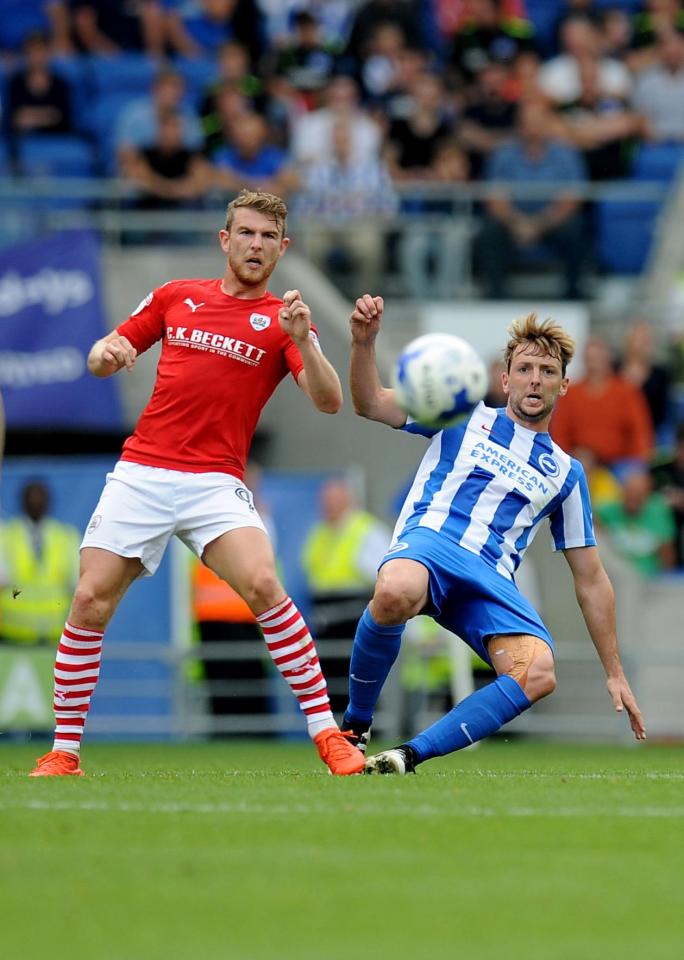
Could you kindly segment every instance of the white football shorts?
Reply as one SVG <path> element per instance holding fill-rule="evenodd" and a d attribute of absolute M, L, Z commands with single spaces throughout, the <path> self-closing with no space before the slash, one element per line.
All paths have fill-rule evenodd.
<path fill-rule="evenodd" d="M 87 527 L 80 547 L 97 547 L 108 550 L 120 556 L 140 558 L 145 570 L 144 575 L 152 575 L 158 567 L 170 538 L 176 534 L 199 558 L 209 543 L 228 531 L 246 527 L 255 527 L 268 532 L 254 505 L 252 494 L 239 479 L 224 473 L 191 473 L 143 465 L 121 460 L 107 476 L 104 489 Z"/>

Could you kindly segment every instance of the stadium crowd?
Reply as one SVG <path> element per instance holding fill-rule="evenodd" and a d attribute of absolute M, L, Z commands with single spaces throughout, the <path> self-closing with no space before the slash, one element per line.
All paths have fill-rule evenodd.
<path fill-rule="evenodd" d="M 668 180 L 684 154 L 684 12 L 678 0 L 197 0 L 4 0 L 0 30 L 1 174 L 119 176 L 132 187 L 132 204 L 142 210 L 194 210 L 248 186 L 286 196 L 303 232 L 311 232 L 310 255 L 325 267 L 354 264 L 361 288 L 370 289 L 385 264 L 387 225 L 399 213 L 409 225 L 391 251 L 415 297 L 452 290 L 470 237 L 454 185 L 495 180 L 497 187 L 478 208 L 479 234 L 473 239 L 482 293 L 504 298 L 513 261 L 553 254 L 563 263 L 564 296 L 582 296 L 586 269 L 602 259 L 601 206 L 584 204 L 581 191 L 590 183 L 625 178 Z M 610 357 L 607 346 L 593 339 L 586 349 L 586 377 L 560 405 L 555 429 L 568 449 L 581 455 L 595 478 L 608 468 L 617 482 L 605 528 L 627 527 L 653 500 L 652 482 L 665 489 L 667 519 L 658 525 L 672 549 L 655 546 L 659 567 L 682 561 L 682 441 L 674 397 L 684 394 L 683 342 L 657 363 L 648 323 L 633 328 L 618 358 Z M 604 438 L 592 436 L 592 405 L 616 416 L 615 449 L 604 450 Z M 547 185 L 547 197 L 517 194 L 517 183 Z M 426 227 L 425 215 L 442 215 L 438 232 Z M 611 257 L 615 247 L 603 236 L 603 257 Z M 572 412 L 573 394 L 584 412 L 582 419 Z M 665 448 L 665 466 L 653 454 Z M 641 480 L 621 485 L 637 471 Z"/>

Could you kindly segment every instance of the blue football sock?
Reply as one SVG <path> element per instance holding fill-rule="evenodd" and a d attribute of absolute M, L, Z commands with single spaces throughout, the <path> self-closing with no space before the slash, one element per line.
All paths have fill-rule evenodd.
<path fill-rule="evenodd" d="M 520 685 L 511 676 L 503 675 L 485 687 L 468 696 L 445 716 L 407 743 L 414 750 L 417 763 L 461 749 L 490 735 L 532 705 Z"/>
<path fill-rule="evenodd" d="M 350 665 L 349 694 L 349 704 L 345 713 L 343 727 L 349 725 L 368 727 L 372 721 L 373 713 L 383 685 L 399 652 L 405 624 L 387 626 L 377 625 L 367 607 L 358 623 L 354 641 Z"/>

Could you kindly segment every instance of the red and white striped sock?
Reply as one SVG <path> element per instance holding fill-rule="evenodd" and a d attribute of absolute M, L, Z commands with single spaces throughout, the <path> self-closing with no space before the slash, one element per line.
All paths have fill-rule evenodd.
<path fill-rule="evenodd" d="M 327 685 L 320 666 L 314 642 L 298 609 L 289 597 L 285 597 L 281 602 L 257 617 L 272 660 L 289 685 L 306 717 L 309 735 L 313 738 L 324 729 L 336 727 L 327 692 Z"/>
<path fill-rule="evenodd" d="M 53 750 L 67 751 L 79 755 L 80 744 L 92 694 L 98 679 L 100 667 L 103 633 L 76 627 L 66 622 L 58 647 L 54 672 L 55 683 L 54 698 L 54 707 L 56 722 Z"/>

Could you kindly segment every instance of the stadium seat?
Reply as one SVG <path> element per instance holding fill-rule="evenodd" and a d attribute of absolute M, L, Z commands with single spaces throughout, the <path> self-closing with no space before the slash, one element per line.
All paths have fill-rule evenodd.
<path fill-rule="evenodd" d="M 125 106 L 139 98 L 140 94 L 128 91 L 110 93 L 94 103 L 91 108 L 87 120 L 87 131 L 94 139 L 97 151 L 98 163 L 101 171 L 106 175 L 113 175 L 116 169 L 116 157 L 115 142 L 118 117 Z"/>
<path fill-rule="evenodd" d="M 45 10 L 47 4 L 38 0 L 2 0 L 2 16 L 0 16 L 0 49 L 20 52 L 25 36 L 35 31 L 50 32 L 50 23 Z"/>
<path fill-rule="evenodd" d="M 194 105 L 199 105 L 207 87 L 217 80 L 218 72 L 216 62 L 210 59 L 198 59 L 179 57 L 174 59 L 172 66 L 185 80 L 187 89 L 187 97 Z"/>
<path fill-rule="evenodd" d="M 91 177 L 95 175 L 95 158 L 92 146 L 78 136 L 29 135 L 19 140 L 18 156 L 19 168 L 22 175 L 30 176 Z"/>
<path fill-rule="evenodd" d="M 160 68 L 156 62 L 143 54 L 131 53 L 124 53 L 113 56 L 94 56 L 89 59 L 87 69 L 90 84 L 96 96 L 100 98 L 116 93 L 134 95 L 143 95 L 148 93 Z"/>
<path fill-rule="evenodd" d="M 644 267 L 651 248 L 656 221 L 661 205 L 656 201 L 628 201 L 615 199 L 599 201 L 596 205 L 596 246 L 600 264 L 604 269 L 620 274 L 638 274 Z"/>
<path fill-rule="evenodd" d="M 645 181 L 649 180 L 669 183 L 674 179 L 684 159 L 684 145 L 677 143 L 661 143 L 657 144 L 642 144 L 635 158 L 632 173 L 634 179 Z"/>

